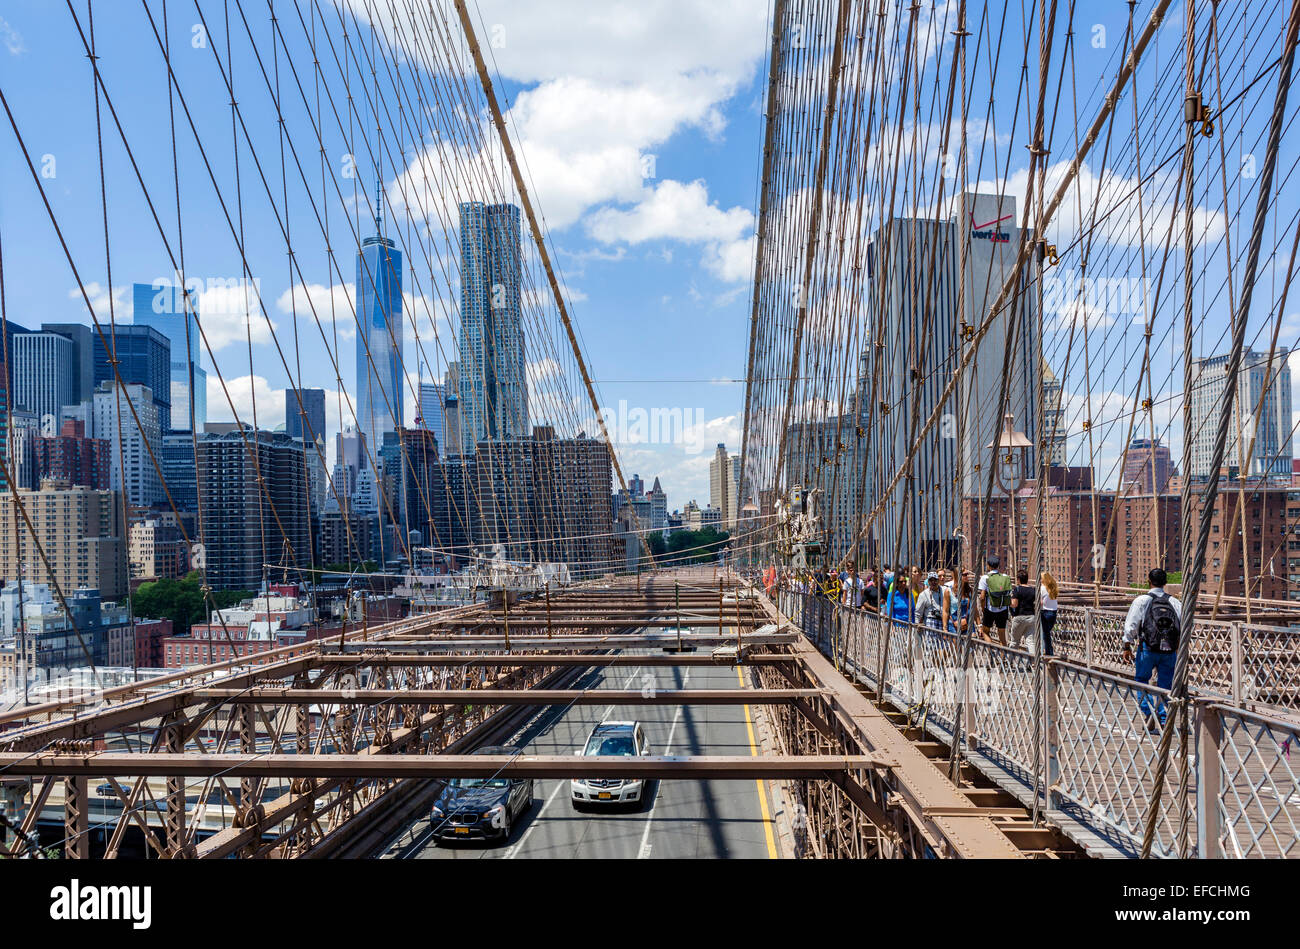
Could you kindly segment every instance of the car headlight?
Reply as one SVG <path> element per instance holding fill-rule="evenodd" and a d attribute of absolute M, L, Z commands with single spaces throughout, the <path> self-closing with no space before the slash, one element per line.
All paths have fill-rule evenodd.
<path fill-rule="evenodd" d="M 503 805 L 496 805 L 484 812 L 482 816 L 485 819 L 490 819 L 503 813 L 505 809 Z"/>
<path fill-rule="evenodd" d="M 441 820 L 445 816 L 443 810 L 439 806 L 435 805 L 432 809 L 431 816 L 433 820 Z"/>

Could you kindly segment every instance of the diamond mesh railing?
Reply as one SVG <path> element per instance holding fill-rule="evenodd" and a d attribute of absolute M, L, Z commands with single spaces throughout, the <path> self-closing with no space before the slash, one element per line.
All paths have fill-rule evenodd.
<path fill-rule="evenodd" d="M 1040 680 L 1032 654 L 976 640 L 971 642 L 966 677 L 960 675 L 962 639 L 954 633 L 886 620 L 871 611 L 850 609 L 810 594 L 782 590 L 778 606 L 824 651 L 867 685 L 876 686 L 882 650 L 888 650 L 883 669 L 885 702 L 950 735 L 958 701 L 964 694 L 967 742 L 981 753 L 977 767 L 995 768 L 1030 787 L 1046 785 L 1049 808 L 1065 807 L 1125 852 L 1138 852 L 1154 788 L 1161 724 L 1168 693 L 1133 680 L 1119 657 L 1122 614 L 1063 609 L 1053 636 L 1057 656 L 1045 662 Z M 1198 641 L 1193 650 L 1192 726 L 1186 750 L 1175 733 L 1152 850 L 1157 856 L 1300 857 L 1300 723 L 1286 720 L 1286 709 L 1294 709 L 1299 667 L 1293 630 L 1198 620 Z M 1236 694 L 1247 704 L 1277 703 L 1279 707 L 1264 713 L 1224 699 Z M 1185 820 L 1186 850 L 1179 843 Z"/>

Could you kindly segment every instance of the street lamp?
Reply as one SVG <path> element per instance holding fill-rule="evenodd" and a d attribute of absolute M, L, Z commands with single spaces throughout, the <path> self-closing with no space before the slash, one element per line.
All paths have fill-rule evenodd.
<path fill-rule="evenodd" d="M 997 485 L 1008 498 L 1009 519 L 1008 526 L 1008 537 L 1011 571 L 1014 576 L 1016 557 L 1015 531 L 1016 525 L 1015 497 L 1025 481 L 1025 449 L 1032 447 L 1032 443 L 1023 432 L 1016 430 L 1013 424 L 1014 416 L 1009 413 L 1004 416 L 1004 424 L 997 440 L 985 447 L 995 451 L 995 469 Z"/>

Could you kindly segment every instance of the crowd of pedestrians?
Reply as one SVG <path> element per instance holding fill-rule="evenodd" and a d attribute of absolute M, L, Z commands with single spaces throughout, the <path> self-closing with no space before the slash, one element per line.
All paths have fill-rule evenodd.
<path fill-rule="evenodd" d="M 1059 586 L 1052 574 L 1043 570 L 1034 584 L 1025 568 L 1018 569 L 1014 579 L 1002 571 L 998 556 L 988 556 L 985 571 L 976 581 L 970 572 L 957 567 L 923 573 L 917 565 L 871 566 L 864 577 L 853 564 L 839 573 L 822 568 L 810 574 L 793 573 L 782 576 L 772 571 L 764 578 L 770 592 L 779 586 L 800 593 L 811 593 L 851 609 L 863 609 L 882 614 L 895 621 L 967 636 L 975 621 L 981 639 L 1015 649 L 1041 650 L 1044 656 L 1055 656 L 1052 634 L 1057 622 Z M 1181 601 L 1166 592 L 1167 573 L 1157 567 L 1149 572 L 1149 590 L 1136 596 L 1125 619 L 1122 636 L 1123 660 L 1134 664 L 1134 680 L 1168 691 L 1172 684 L 1181 629 Z M 1143 691 L 1138 702 L 1151 732 L 1159 732 L 1166 720 L 1166 700 Z"/>
<path fill-rule="evenodd" d="M 986 561 L 987 571 L 978 577 L 956 565 L 924 573 L 918 565 L 872 565 L 863 572 L 853 563 L 838 571 L 822 568 L 809 572 L 792 572 L 782 575 L 770 568 L 762 581 L 770 593 L 779 586 L 795 592 L 808 593 L 850 609 L 861 609 L 882 614 L 894 620 L 966 636 L 976 628 L 982 639 L 1019 649 L 1043 649 L 1045 655 L 1054 655 L 1051 635 L 1057 619 L 1058 584 L 1049 572 L 1042 572 L 1037 584 L 1030 584 L 1028 570 L 1020 569 L 1014 579 L 1001 571 L 999 557 L 991 556 Z"/>

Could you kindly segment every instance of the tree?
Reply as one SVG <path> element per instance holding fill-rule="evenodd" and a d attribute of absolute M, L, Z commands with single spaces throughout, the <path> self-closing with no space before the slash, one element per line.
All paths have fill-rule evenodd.
<path fill-rule="evenodd" d="M 176 634 L 186 634 L 194 624 L 207 622 L 210 608 L 202 592 L 202 573 L 193 571 L 180 580 L 166 578 L 141 584 L 131 597 L 132 611 L 136 617 L 171 619 Z M 224 609 L 237 604 L 253 594 L 248 591 L 227 591 L 212 592 L 212 601 L 217 609 Z"/>

